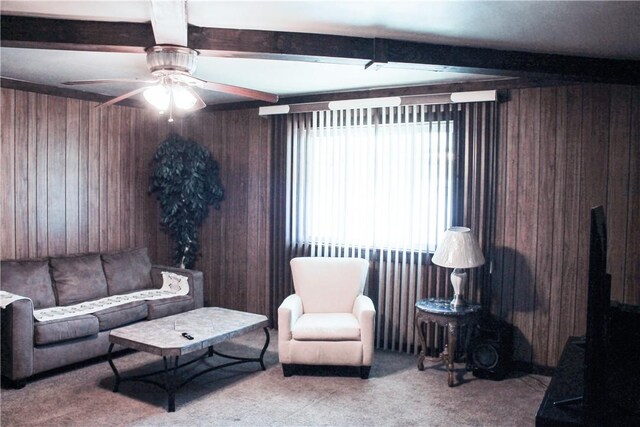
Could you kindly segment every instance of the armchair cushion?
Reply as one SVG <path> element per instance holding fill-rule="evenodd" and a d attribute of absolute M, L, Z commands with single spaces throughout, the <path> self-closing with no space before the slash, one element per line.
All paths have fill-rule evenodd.
<path fill-rule="evenodd" d="M 27 297 L 33 301 L 33 305 L 35 309 L 39 309 L 51 307 L 56 305 L 51 279 L 49 272 L 49 264 L 48 260 L 29 260 L 17 261 L 2 261 L 0 264 L 0 271 L 2 275 L 2 290 L 15 294 Z"/>
<path fill-rule="evenodd" d="M 292 329 L 292 335 L 293 339 L 301 341 L 359 341 L 361 337 L 360 325 L 356 317 L 350 313 L 308 313 L 302 315 L 296 322 Z"/>
<path fill-rule="evenodd" d="M 293 258 L 290 263 L 295 291 L 300 297 L 303 303 L 304 313 L 351 313 L 357 296 L 363 292 L 368 270 L 368 263 L 365 259 L 355 258 L 310 257 Z"/>

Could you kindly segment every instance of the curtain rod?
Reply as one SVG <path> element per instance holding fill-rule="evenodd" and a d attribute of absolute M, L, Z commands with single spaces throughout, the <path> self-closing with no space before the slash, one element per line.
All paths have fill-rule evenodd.
<path fill-rule="evenodd" d="M 301 113 L 317 111 L 336 110 L 340 110 L 354 108 L 365 108 L 390 107 L 404 105 L 415 105 L 420 104 L 425 105 L 459 103 L 478 102 L 493 101 L 497 101 L 497 90 L 487 90 L 483 91 L 476 91 L 421 95 L 415 95 L 391 97 L 371 98 L 309 103 L 267 106 L 259 107 L 259 115 L 263 116 L 294 113 Z"/>

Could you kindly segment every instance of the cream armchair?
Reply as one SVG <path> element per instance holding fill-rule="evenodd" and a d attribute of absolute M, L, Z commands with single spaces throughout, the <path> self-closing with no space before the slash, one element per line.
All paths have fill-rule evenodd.
<path fill-rule="evenodd" d="M 360 376 L 364 379 L 368 378 L 373 358 L 374 340 L 375 309 L 371 299 L 362 294 L 368 271 L 368 261 L 360 258 L 338 258 L 304 257 L 292 259 L 290 263 L 295 293 L 287 297 L 278 309 L 278 340 L 279 358 L 283 368 L 284 376 L 291 376 L 293 364 L 355 366 L 360 367 Z"/>

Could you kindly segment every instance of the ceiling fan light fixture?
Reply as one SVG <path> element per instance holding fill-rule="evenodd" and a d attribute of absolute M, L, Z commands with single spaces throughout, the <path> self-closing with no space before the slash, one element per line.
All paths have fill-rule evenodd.
<path fill-rule="evenodd" d="M 172 92 L 174 105 L 178 108 L 183 110 L 187 110 L 191 109 L 196 105 L 197 99 L 191 88 L 184 86 L 178 85 L 172 86 Z"/>
<path fill-rule="evenodd" d="M 159 84 L 150 87 L 144 90 L 143 95 L 146 100 L 157 109 L 161 111 L 166 111 L 169 107 L 170 102 L 171 98 L 171 93 L 170 88 L 166 87 L 165 85 Z"/>
<path fill-rule="evenodd" d="M 157 45 L 146 48 L 147 58 L 147 64 L 152 74 L 157 74 L 161 75 L 175 71 L 190 74 L 194 73 L 197 63 L 197 57 L 199 53 L 196 50 L 181 46 L 167 45 Z"/>
<path fill-rule="evenodd" d="M 154 79 L 149 81 L 145 81 L 134 79 L 111 79 L 64 82 L 64 84 L 94 84 L 115 81 L 153 84 L 153 86 L 138 88 L 98 105 L 103 106 L 113 105 L 123 100 L 142 93 L 146 101 L 156 108 L 160 113 L 169 112 L 169 121 L 173 121 L 172 115 L 174 109 L 189 111 L 195 111 L 206 107 L 206 103 L 193 88 L 195 87 L 210 91 L 215 91 L 274 103 L 278 101 L 277 95 L 242 87 L 208 81 L 192 75 L 196 67 L 198 51 L 184 46 L 170 45 L 165 44 L 152 46 L 146 49 L 147 57 L 147 64 Z"/>

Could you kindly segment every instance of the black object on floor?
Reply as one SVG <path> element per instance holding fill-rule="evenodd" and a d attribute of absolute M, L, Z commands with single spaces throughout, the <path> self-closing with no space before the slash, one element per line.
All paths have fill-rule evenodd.
<path fill-rule="evenodd" d="M 505 322 L 492 318 L 483 318 L 477 326 L 470 347 L 470 352 L 469 369 L 473 370 L 473 375 L 480 378 L 495 380 L 500 380 L 505 378 L 508 372 L 511 359 L 512 345 L 512 328 Z"/>

